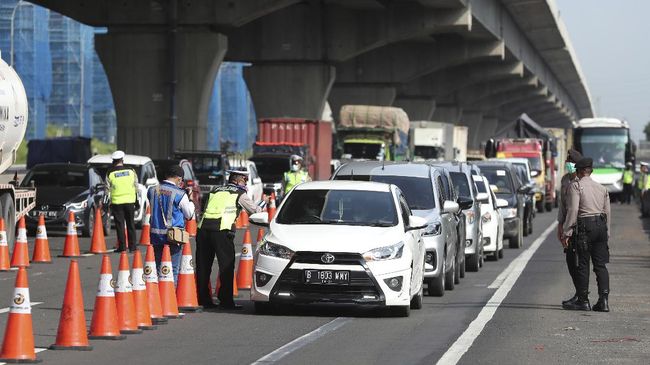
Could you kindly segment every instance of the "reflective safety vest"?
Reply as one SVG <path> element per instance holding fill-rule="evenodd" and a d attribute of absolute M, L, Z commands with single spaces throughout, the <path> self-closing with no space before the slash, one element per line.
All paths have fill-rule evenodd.
<path fill-rule="evenodd" d="M 183 189 L 164 181 L 157 187 L 151 187 L 148 192 L 147 196 L 151 210 L 150 229 L 150 240 L 153 245 L 161 245 L 167 242 L 167 229 L 172 227 L 185 228 L 185 221 L 183 213 L 179 207 L 180 202 L 186 193 Z M 160 191 L 160 199 L 157 192 Z M 163 221 L 163 214 L 166 216 Z M 165 219 L 168 226 L 165 225 Z"/>
<path fill-rule="evenodd" d="M 644 177 L 647 175 L 644 173 L 642 171 L 637 179 L 637 189 L 642 190 L 644 185 Z"/>
<path fill-rule="evenodd" d="M 623 183 L 626 184 L 632 184 L 634 180 L 634 175 L 632 170 L 625 170 L 623 174 Z"/>
<path fill-rule="evenodd" d="M 136 202 L 136 190 L 135 186 L 137 179 L 135 171 L 130 168 L 125 167 L 123 168 L 110 171 L 106 178 L 110 186 L 110 190 L 111 204 L 131 204 Z"/>
<path fill-rule="evenodd" d="M 650 190 L 650 176 L 649 174 L 645 174 L 645 188 L 643 189 L 647 190 Z"/>
<path fill-rule="evenodd" d="M 245 191 L 232 184 L 228 184 L 228 185 L 215 188 L 209 195 L 209 200 L 198 228 L 202 227 L 206 219 L 213 220 L 220 220 L 219 229 L 222 230 L 233 230 L 233 226 L 236 220 L 240 210 L 237 202 L 239 197 L 246 192 Z"/>
<path fill-rule="evenodd" d="M 294 172 L 290 171 L 284 173 L 285 193 L 287 193 L 295 186 L 302 183 L 309 181 L 309 176 L 307 172 L 303 170 Z"/>

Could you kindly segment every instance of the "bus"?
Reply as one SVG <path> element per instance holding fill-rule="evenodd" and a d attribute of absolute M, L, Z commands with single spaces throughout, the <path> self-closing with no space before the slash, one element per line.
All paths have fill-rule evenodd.
<path fill-rule="evenodd" d="M 574 140 L 575 148 L 585 157 L 593 158 L 593 169 L 592 179 L 606 187 L 611 195 L 621 194 L 623 190 L 622 175 L 626 162 L 635 163 L 635 147 L 630 136 L 629 126 L 627 122 L 612 118 L 586 118 L 574 124 Z"/>

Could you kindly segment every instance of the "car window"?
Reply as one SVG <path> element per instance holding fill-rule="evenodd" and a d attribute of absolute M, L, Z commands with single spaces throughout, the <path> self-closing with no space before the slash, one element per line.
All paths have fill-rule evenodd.
<path fill-rule="evenodd" d="M 251 181 L 254 179 L 258 178 L 258 175 L 256 167 L 254 164 L 250 164 L 249 166 L 250 176 Z"/>
<path fill-rule="evenodd" d="M 511 194 L 514 190 L 513 184 L 510 175 L 509 171 L 504 168 L 487 168 L 482 170 L 483 174 L 488 180 L 491 184 L 497 186 L 497 194 Z"/>
<path fill-rule="evenodd" d="M 457 196 L 467 198 L 471 198 L 472 197 L 469 184 L 467 180 L 467 176 L 461 172 L 450 172 L 451 177 L 454 187 Z"/>
<path fill-rule="evenodd" d="M 440 176 L 439 175 L 436 179 L 436 187 L 438 195 L 439 202 L 439 206 L 443 208 L 444 202 L 444 201 L 449 200 L 450 200 L 445 191 L 444 192 L 444 187 Z"/>
<path fill-rule="evenodd" d="M 481 193 L 487 193 L 487 191 L 485 185 L 483 181 L 480 177 L 477 177 L 474 181 L 478 192 Z"/>
<path fill-rule="evenodd" d="M 393 175 L 338 175 L 333 179 L 338 180 L 371 181 L 392 184 L 396 185 L 402 192 L 410 208 L 416 210 L 429 210 L 436 207 L 431 179 L 427 177 L 399 176 Z"/>
<path fill-rule="evenodd" d="M 449 181 L 448 176 L 444 175 L 441 175 L 441 179 L 443 184 L 443 189 L 445 192 L 445 196 L 447 201 L 448 200 L 455 201 L 455 196 L 453 193 L 450 182 Z"/>
<path fill-rule="evenodd" d="M 35 187 L 88 187 L 89 179 L 89 173 L 87 169 L 83 170 L 67 170 L 47 168 L 48 169 L 38 169 L 30 171 L 20 185 L 25 187 L 29 186 L 33 183 Z"/>
<path fill-rule="evenodd" d="M 406 226 L 410 225 L 409 224 L 410 219 L 409 218 L 412 214 L 408 204 L 406 200 L 403 195 L 399 194 L 399 200 L 401 212 L 403 223 Z"/>
<path fill-rule="evenodd" d="M 188 180 L 193 180 L 192 170 L 191 169 L 188 163 L 183 163 L 181 167 L 182 167 L 183 173 L 184 174 L 183 179 L 187 181 Z"/>
<path fill-rule="evenodd" d="M 100 176 L 96 170 L 92 168 L 90 168 L 89 171 L 89 180 L 90 186 L 95 186 L 102 183 L 102 180 Z"/>
<path fill-rule="evenodd" d="M 323 224 L 373 226 L 394 226 L 398 223 L 396 209 L 391 192 L 348 190 L 332 190 L 320 189 L 318 190 L 294 190 L 286 199 L 277 217 L 277 224 Z"/>

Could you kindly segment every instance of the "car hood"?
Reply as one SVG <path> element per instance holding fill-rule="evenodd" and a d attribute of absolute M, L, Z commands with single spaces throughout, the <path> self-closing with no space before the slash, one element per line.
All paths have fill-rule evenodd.
<path fill-rule="evenodd" d="M 375 227 L 332 225 L 313 225 L 309 224 L 301 225 L 282 225 L 274 222 L 271 226 L 271 231 L 267 238 L 271 242 L 283 245 L 294 251 L 315 251 L 363 253 L 376 248 L 395 244 L 403 240 L 404 235 L 401 229 L 397 227 Z"/>
<path fill-rule="evenodd" d="M 62 205 L 76 198 L 80 195 L 89 193 L 88 189 L 84 187 L 38 187 L 36 195 L 36 206 L 47 205 Z"/>

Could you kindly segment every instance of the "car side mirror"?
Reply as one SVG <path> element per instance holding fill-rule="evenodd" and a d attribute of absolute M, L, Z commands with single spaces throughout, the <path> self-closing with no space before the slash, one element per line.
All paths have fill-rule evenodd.
<path fill-rule="evenodd" d="M 487 193 L 478 193 L 476 196 L 476 200 L 482 204 L 490 202 L 489 201 L 489 197 Z"/>
<path fill-rule="evenodd" d="M 458 203 L 451 201 L 445 201 L 443 205 L 443 213 L 450 213 L 454 214 L 458 212 L 460 209 Z"/>
<path fill-rule="evenodd" d="M 409 216 L 409 221 L 408 226 L 404 229 L 407 231 L 417 230 L 426 228 L 428 224 L 425 218 L 414 216 Z"/>
<path fill-rule="evenodd" d="M 152 177 L 153 178 L 148 178 L 145 182 L 145 186 L 149 187 L 153 186 L 158 185 L 159 182 L 158 181 L 156 178 Z"/>
<path fill-rule="evenodd" d="M 102 183 L 99 183 L 91 187 L 90 191 L 93 195 L 94 194 L 97 192 L 102 191 L 106 189 L 106 185 Z"/>
<path fill-rule="evenodd" d="M 472 207 L 474 203 L 472 199 L 470 198 L 463 197 L 459 197 L 457 200 L 459 207 L 462 210 L 468 209 Z"/>
<path fill-rule="evenodd" d="M 540 172 L 536 170 L 531 170 L 530 175 L 532 176 L 530 177 L 535 177 L 539 175 Z"/>
<path fill-rule="evenodd" d="M 256 225 L 264 227 L 268 227 L 269 226 L 268 213 L 266 212 L 258 212 L 260 213 L 255 213 L 250 216 L 249 218 L 249 222 Z"/>
<path fill-rule="evenodd" d="M 254 184 L 258 184 L 262 183 L 262 181 L 260 177 L 257 177 L 252 180 L 252 181 Z"/>
<path fill-rule="evenodd" d="M 508 207 L 508 202 L 504 199 L 497 199 L 496 202 L 497 208 L 503 208 Z"/>
<path fill-rule="evenodd" d="M 519 187 L 518 192 L 522 194 L 527 194 L 530 190 L 531 192 L 531 187 L 529 186 L 524 185 Z"/>

